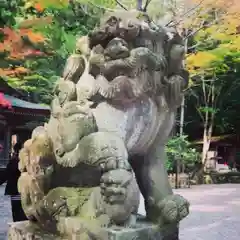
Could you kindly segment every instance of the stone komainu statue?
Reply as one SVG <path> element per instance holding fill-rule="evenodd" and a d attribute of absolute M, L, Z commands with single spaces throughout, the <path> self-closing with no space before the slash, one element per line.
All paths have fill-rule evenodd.
<path fill-rule="evenodd" d="M 56 84 L 54 92 L 54 98 L 51 105 L 51 116 L 49 122 L 43 127 L 39 127 L 34 130 L 31 139 L 27 141 L 21 151 L 19 167 L 22 173 L 18 183 L 22 198 L 22 205 L 28 218 L 46 230 L 70 240 L 72 235 L 78 233 L 81 240 L 88 239 L 108 239 L 102 230 L 106 227 L 117 226 L 131 226 L 139 204 L 139 188 L 144 198 L 148 220 L 156 224 L 162 229 L 173 224 L 177 226 L 179 221 L 189 214 L 189 203 L 183 197 L 173 194 L 164 164 L 165 157 L 164 148 L 175 120 L 176 109 L 180 105 L 184 89 L 188 84 L 188 73 L 182 66 L 184 55 L 184 44 L 178 33 L 173 29 L 169 29 L 163 26 L 157 26 L 149 20 L 147 16 L 137 11 L 116 11 L 105 16 L 98 27 L 88 35 L 77 40 L 76 50 L 67 60 L 63 75 Z"/>

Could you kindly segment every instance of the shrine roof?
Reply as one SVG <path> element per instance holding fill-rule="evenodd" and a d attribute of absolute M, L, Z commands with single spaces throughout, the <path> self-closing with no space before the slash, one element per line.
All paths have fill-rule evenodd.
<path fill-rule="evenodd" d="M 10 102 L 12 107 L 17 107 L 21 108 L 30 109 L 43 110 L 50 111 L 50 108 L 47 106 L 46 106 L 39 104 L 33 103 L 26 101 L 20 99 L 6 94 L 4 94 L 5 99 L 9 101 Z"/>
<path fill-rule="evenodd" d="M 0 92 L 18 97 L 23 98 L 25 97 L 23 93 L 17 90 L 12 87 L 0 76 Z"/>

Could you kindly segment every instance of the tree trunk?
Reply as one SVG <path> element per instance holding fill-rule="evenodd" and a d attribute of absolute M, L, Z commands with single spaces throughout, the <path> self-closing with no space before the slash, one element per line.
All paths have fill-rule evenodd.
<path fill-rule="evenodd" d="M 183 96 L 180 108 L 180 124 L 179 135 L 182 136 L 183 134 L 184 127 L 185 107 L 185 97 L 183 94 Z M 185 39 L 184 45 L 185 53 L 189 52 L 188 51 L 188 39 Z M 180 159 L 181 163 L 181 168 L 183 173 L 185 170 L 185 165 L 183 159 Z M 183 60 L 182 64 L 184 69 L 186 67 L 185 64 L 186 66 L 185 60 Z M 179 168 L 178 164 L 180 163 L 177 163 L 177 169 L 179 169 Z"/>
<path fill-rule="evenodd" d="M 136 5 L 137 9 L 137 10 L 142 11 L 142 0 L 137 0 L 137 7 Z"/>
<path fill-rule="evenodd" d="M 183 97 L 180 108 L 180 124 L 179 135 L 182 136 L 183 136 L 184 121 L 185 105 L 185 96 L 183 96 Z M 179 159 L 178 161 L 177 159 L 177 165 L 176 172 L 177 170 L 176 176 L 179 176 L 180 171 L 184 172 L 185 170 L 185 165 L 183 159 Z M 181 169 L 180 167 L 181 164 Z M 177 179 L 176 181 L 178 181 Z"/>
<path fill-rule="evenodd" d="M 183 97 L 180 108 L 180 124 L 179 135 L 182 136 L 183 134 L 184 120 L 185 105 L 185 96 L 183 96 Z"/>
<path fill-rule="evenodd" d="M 208 135 L 208 131 L 207 127 L 204 127 L 203 140 L 202 154 L 202 158 L 201 161 L 204 166 L 207 158 L 207 154 L 209 150 L 210 144 L 210 140 Z"/>
<path fill-rule="evenodd" d="M 211 87 L 211 89 L 209 92 L 208 97 L 206 103 L 207 103 L 206 106 L 209 107 L 210 105 L 211 109 L 212 109 L 210 113 L 208 109 L 205 113 L 204 131 L 203 136 L 203 141 L 202 156 L 202 160 L 203 168 L 205 168 L 205 165 L 207 161 L 207 155 L 210 147 L 212 134 L 214 121 L 215 114 L 213 111 L 215 103 L 214 101 L 215 99 L 214 94 L 215 96 L 215 90 L 214 83 Z"/>
<path fill-rule="evenodd" d="M 204 182 L 203 176 L 205 168 L 205 166 L 207 162 L 207 155 L 210 148 L 212 134 L 213 124 L 213 119 L 211 119 L 210 124 L 209 126 L 206 125 L 206 121 L 205 123 L 203 137 L 202 157 L 201 160 L 201 166 L 193 178 L 195 178 L 196 182 L 200 184 Z M 212 115 L 211 117 L 213 118 L 214 116 Z"/>

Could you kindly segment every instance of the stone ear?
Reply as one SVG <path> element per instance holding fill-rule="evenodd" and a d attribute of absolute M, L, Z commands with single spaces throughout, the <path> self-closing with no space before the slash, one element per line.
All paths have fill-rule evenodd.
<path fill-rule="evenodd" d="M 85 55 L 77 54 L 72 54 L 67 60 L 63 71 L 62 78 L 65 82 L 67 80 L 71 81 L 76 84 L 83 73 L 86 67 L 86 63 L 83 56 Z"/>

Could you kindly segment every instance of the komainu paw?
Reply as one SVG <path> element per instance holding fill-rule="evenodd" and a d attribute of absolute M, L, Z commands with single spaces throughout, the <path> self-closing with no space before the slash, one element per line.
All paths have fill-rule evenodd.
<path fill-rule="evenodd" d="M 181 196 L 176 194 L 177 195 L 171 195 L 167 197 L 160 202 L 159 201 L 158 207 L 161 212 L 161 222 L 166 223 L 172 223 L 181 221 L 184 218 L 189 214 L 189 203 L 186 199 Z"/>

